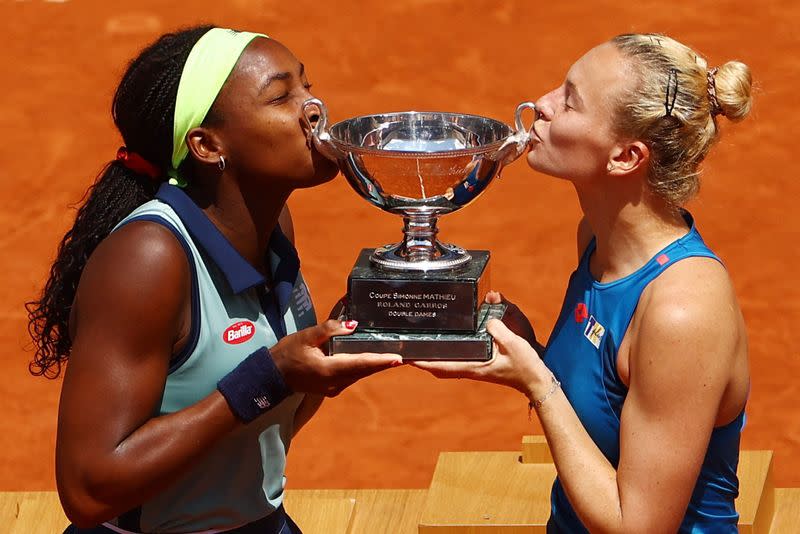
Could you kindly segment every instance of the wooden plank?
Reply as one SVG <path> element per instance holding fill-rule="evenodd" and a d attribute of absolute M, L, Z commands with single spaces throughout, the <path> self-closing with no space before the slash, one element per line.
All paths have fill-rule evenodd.
<path fill-rule="evenodd" d="M 427 490 L 287 490 L 286 508 L 306 534 L 322 533 L 327 534 L 345 533 L 350 534 L 364 534 L 378 532 L 390 532 L 398 534 L 417 534 L 417 526 Z M 68 521 L 64 515 L 56 492 L 0 492 L 0 525 L 4 525 L 2 532 L 10 534 L 58 534 L 66 528 Z"/>
<path fill-rule="evenodd" d="M 800 529 L 800 488 L 778 488 L 774 490 L 775 506 L 775 512 L 770 530 L 770 534 L 796 534 Z"/>
<path fill-rule="evenodd" d="M 428 491 L 424 489 L 416 489 L 414 490 L 357 490 L 354 496 L 356 500 L 356 514 L 352 529 L 351 534 L 368 534 L 380 532 L 388 532 L 399 534 L 417 534 L 419 520 Z"/>
<path fill-rule="evenodd" d="M 313 495 L 291 491 L 287 491 L 284 503 L 287 512 L 302 530 L 304 534 L 348 534 L 353 517 L 356 501 L 352 498 L 343 497 L 339 498 L 323 495 Z"/>
<path fill-rule="evenodd" d="M 549 493 L 556 469 L 550 464 L 521 464 L 519 454 L 511 452 L 484 453 L 443 453 L 440 457 L 430 490 L 378 490 L 362 489 L 340 490 L 287 490 L 286 508 L 307 534 L 327 533 L 365 534 L 375 532 L 391 532 L 395 534 L 452 534 L 484 534 L 491 530 L 509 534 L 543 532 L 549 513 Z M 742 451 L 739 464 L 740 496 L 736 501 L 740 516 L 740 532 L 783 534 L 798 532 L 800 523 L 800 488 L 772 488 L 772 451 Z M 68 523 L 60 505 L 56 492 L 0 492 L 0 523 L 9 534 L 61 533 Z"/>
<path fill-rule="evenodd" d="M 420 521 L 419 534 L 477 534 L 491 530 L 507 534 L 544 532 L 550 513 L 550 490 L 557 471 L 552 464 L 522 464 L 520 454 L 515 452 L 452 452 L 440 454 Z"/>
<path fill-rule="evenodd" d="M 740 452 L 737 474 L 739 481 L 739 496 L 736 500 L 736 508 L 740 516 L 738 526 L 741 534 L 766 534 L 769 530 L 774 511 L 774 495 L 772 479 L 772 451 L 763 451 L 749 450 Z"/>
<path fill-rule="evenodd" d="M 0 523 L 8 534 L 14 534 L 61 533 L 68 526 L 69 522 L 63 512 L 56 492 L 0 492 Z"/>
<path fill-rule="evenodd" d="M 553 464 L 553 459 L 546 438 L 542 435 L 527 435 L 522 437 L 522 463 L 546 463 Z"/>
<path fill-rule="evenodd" d="M 395 534 L 417 534 L 417 527 L 427 492 L 425 489 L 394 490 L 353 489 L 335 490 L 287 490 L 287 500 L 299 497 L 311 502 L 315 499 L 355 499 L 355 512 L 348 534 L 369 534 L 379 532 L 385 532 Z M 287 504 L 287 510 L 298 523 L 305 533 L 305 528 L 299 517 L 295 518 L 289 504 Z"/>

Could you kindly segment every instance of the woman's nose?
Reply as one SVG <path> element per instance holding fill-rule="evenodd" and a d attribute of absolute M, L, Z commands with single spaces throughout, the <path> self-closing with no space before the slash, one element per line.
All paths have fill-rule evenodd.
<path fill-rule="evenodd" d="M 552 118 L 554 110 L 553 105 L 553 91 L 541 97 L 535 102 L 537 113 L 536 120 L 543 120 L 550 121 Z"/>
<path fill-rule="evenodd" d="M 536 120 L 544 120 L 549 121 L 552 117 L 552 109 L 548 101 L 544 98 L 541 98 L 535 102 L 536 108 Z"/>
<path fill-rule="evenodd" d="M 318 104 L 309 99 L 303 102 L 301 109 L 302 115 L 304 120 L 303 121 L 309 129 L 315 128 L 320 119 L 321 111 Z"/>

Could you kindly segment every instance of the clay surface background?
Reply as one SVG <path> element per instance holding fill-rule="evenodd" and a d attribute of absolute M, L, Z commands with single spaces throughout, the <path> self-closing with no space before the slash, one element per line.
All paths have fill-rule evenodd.
<path fill-rule="evenodd" d="M 723 123 L 724 138 L 706 163 L 702 192 L 690 207 L 707 242 L 722 257 L 733 279 L 748 326 L 751 350 L 752 388 L 743 448 L 775 450 L 775 476 L 778 486 L 800 486 L 800 361 L 798 347 L 800 292 L 797 281 L 800 183 L 794 143 L 800 117 L 797 106 L 800 83 L 800 3 L 790 0 L 752 3 L 741 0 L 629 2 L 576 0 L 569 2 L 410 0 L 387 2 L 254 1 L 249 0 L 173 2 L 0 0 L 0 20 L 6 36 L 0 51 L 3 94 L 0 121 L 0 269 L 0 490 L 54 489 L 54 445 L 60 382 L 31 377 L 26 368 L 31 355 L 23 303 L 39 292 L 59 240 L 74 218 L 73 206 L 121 142 L 109 114 L 111 96 L 127 61 L 158 35 L 173 28 L 201 22 L 265 32 L 285 43 L 304 62 L 316 94 L 327 102 L 333 121 L 361 114 L 413 109 L 477 113 L 512 123 L 514 107 L 559 85 L 569 66 L 587 49 L 621 32 L 658 31 L 670 34 L 705 54 L 712 66 L 733 58 L 748 62 L 758 83 L 754 112 L 743 124 Z M 288 466 L 289 488 L 427 487 L 440 450 L 516 450 L 523 434 L 540 432 L 536 422 L 528 422 L 525 399 L 514 391 L 465 381 L 439 381 L 413 368 L 398 368 L 364 380 L 327 404 L 293 443 Z M 570 185 L 535 173 L 519 159 L 476 203 L 440 221 L 441 238 L 467 248 L 491 248 L 493 286 L 521 305 L 544 340 L 554 323 L 569 274 L 576 263 L 574 236 L 580 210 Z M 304 273 L 321 316 L 344 293 L 347 273 L 361 248 L 399 240 L 402 221 L 365 203 L 340 178 L 290 198 Z"/>

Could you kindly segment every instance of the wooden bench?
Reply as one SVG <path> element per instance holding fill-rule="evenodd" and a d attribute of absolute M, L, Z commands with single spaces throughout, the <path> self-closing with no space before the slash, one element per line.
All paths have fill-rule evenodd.
<path fill-rule="evenodd" d="M 546 441 L 540 436 L 526 436 L 523 440 L 521 452 L 441 452 L 429 489 L 389 490 L 362 489 L 340 490 L 287 490 L 285 502 L 286 509 L 306 534 L 486 534 L 490 532 L 513 534 L 544 532 L 550 509 L 549 494 L 555 471 Z M 739 465 L 740 495 L 735 504 L 740 514 L 739 529 L 744 534 L 786 534 L 800 532 L 800 488 L 774 488 L 772 484 L 772 451 L 741 451 Z M 61 533 L 68 523 L 55 492 L 0 492 L 0 523 L 8 534 L 40 534 Z"/>

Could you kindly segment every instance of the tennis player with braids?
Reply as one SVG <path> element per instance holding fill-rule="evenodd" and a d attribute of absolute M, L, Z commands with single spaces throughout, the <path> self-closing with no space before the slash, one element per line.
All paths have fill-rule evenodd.
<path fill-rule="evenodd" d="M 196 533 L 299 533 L 282 508 L 285 458 L 292 436 L 315 411 L 324 395 L 334 395 L 360 378 L 402 362 L 397 355 L 325 355 L 320 348 L 330 336 L 352 333 L 355 323 L 328 321 L 318 325 L 299 267 L 286 200 L 293 190 L 327 182 L 337 169 L 310 148 L 301 115 L 301 104 L 311 96 L 303 66 L 281 43 L 258 34 L 200 26 L 161 37 L 130 64 L 116 92 L 111 110 L 125 145 L 94 184 L 62 242 L 41 299 L 28 305 L 37 352 L 31 370 L 36 374 L 57 375 L 67 360 L 59 413 L 56 461 L 58 491 L 73 533 L 127 532 Z"/>
<path fill-rule="evenodd" d="M 420 363 L 416 364 L 442 377 L 464 377 L 512 386 L 527 396 L 542 424 L 558 473 L 553 489 L 549 532 L 669 533 L 737 533 L 737 463 L 749 383 L 746 330 L 729 276 L 720 260 L 703 242 L 691 216 L 681 207 L 697 192 L 699 167 L 718 135 L 721 120 L 739 121 L 749 113 L 751 77 L 746 65 L 734 61 L 709 70 L 705 60 L 685 46 L 664 35 L 622 35 L 589 51 L 571 67 L 563 84 L 539 99 L 528 162 L 535 170 L 572 182 L 584 215 L 578 227 L 578 266 L 571 276 L 561 312 L 545 349 L 515 334 L 499 321 L 489 322 L 496 344 L 494 359 L 486 364 Z"/>

